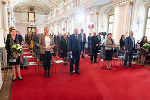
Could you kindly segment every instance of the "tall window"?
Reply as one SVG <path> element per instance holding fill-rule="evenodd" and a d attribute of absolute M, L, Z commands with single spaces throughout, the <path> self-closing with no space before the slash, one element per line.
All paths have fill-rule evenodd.
<path fill-rule="evenodd" d="M 114 20 L 114 15 L 110 15 L 109 17 L 108 24 L 108 33 L 112 33 Z"/>
<path fill-rule="evenodd" d="M 150 40 L 150 8 L 148 8 L 148 12 L 147 16 L 148 14 L 147 18 L 146 27 L 145 36 L 147 36 L 147 39 Z"/>

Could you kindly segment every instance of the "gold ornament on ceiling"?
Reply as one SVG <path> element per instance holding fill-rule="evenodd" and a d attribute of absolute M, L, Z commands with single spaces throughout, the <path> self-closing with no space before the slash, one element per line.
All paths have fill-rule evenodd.
<path fill-rule="evenodd" d="M 133 6 L 134 3 L 132 2 L 130 2 L 130 6 Z"/>
<path fill-rule="evenodd" d="M 29 12 L 34 12 L 34 7 L 30 6 L 32 7 L 29 7 Z"/>
<path fill-rule="evenodd" d="M 2 1 L 2 5 L 6 5 L 6 2 L 4 1 Z"/>

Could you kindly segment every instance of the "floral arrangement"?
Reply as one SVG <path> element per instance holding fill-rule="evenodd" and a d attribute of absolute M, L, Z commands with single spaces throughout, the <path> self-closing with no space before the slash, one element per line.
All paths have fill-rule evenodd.
<path fill-rule="evenodd" d="M 149 49 L 150 48 L 150 44 L 149 43 L 145 43 L 142 48 L 147 49 Z"/>
<path fill-rule="evenodd" d="M 23 53 L 23 49 L 21 45 L 17 44 L 14 44 L 11 48 L 11 52 L 13 53 L 13 57 L 16 58 L 18 57 L 18 55 Z"/>

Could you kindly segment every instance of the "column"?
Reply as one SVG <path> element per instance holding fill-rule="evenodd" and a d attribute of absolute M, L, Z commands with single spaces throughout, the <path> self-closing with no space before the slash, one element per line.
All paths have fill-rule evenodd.
<path fill-rule="evenodd" d="M 3 25 L 2 27 L 3 21 L 2 23 L 3 19 L 3 15 L 2 17 L 3 13 L 2 10 L 2 0 L 0 0 L 0 49 L 5 47 L 4 43 L 3 30 Z M 0 89 L 1 91 L 2 84 L 3 84 L 1 70 L 1 65 L 2 61 L 1 63 L 2 58 L 1 60 L 2 56 L 0 52 Z"/>
<path fill-rule="evenodd" d="M 11 12 L 8 12 L 8 23 L 9 25 L 7 26 L 11 27 L 11 18 L 12 20 L 11 16 Z"/>
<path fill-rule="evenodd" d="M 126 35 L 127 31 L 126 28 L 127 30 L 126 26 L 127 22 L 128 17 L 127 19 L 128 15 L 128 11 L 129 3 L 128 1 L 124 2 L 125 1 L 121 2 L 117 2 L 115 3 L 114 1 L 114 23 L 113 36 L 114 40 L 115 38 L 115 43 L 118 44 L 119 44 L 119 40 L 121 36 L 122 35 Z"/>
<path fill-rule="evenodd" d="M 6 1 L 2 1 L 2 11 L 3 9 L 2 13 L 3 17 L 2 15 L 3 20 L 3 24 L 4 32 L 4 37 L 6 41 L 6 37 L 8 33 L 8 15 L 7 6 L 7 2 Z"/>

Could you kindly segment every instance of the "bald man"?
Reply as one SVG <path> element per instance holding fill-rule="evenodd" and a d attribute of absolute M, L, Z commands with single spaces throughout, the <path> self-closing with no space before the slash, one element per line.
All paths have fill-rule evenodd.
<path fill-rule="evenodd" d="M 80 46 L 81 40 L 81 35 L 78 34 L 78 29 L 74 29 L 74 34 L 70 36 L 69 41 L 68 49 L 70 56 L 71 54 L 70 65 L 70 75 L 73 75 L 73 65 L 75 61 L 75 73 L 80 74 L 79 69 L 79 65 L 81 50 L 81 44 Z"/>
<path fill-rule="evenodd" d="M 133 32 L 131 31 L 129 35 L 126 39 L 125 42 L 125 46 L 126 52 L 124 64 L 124 68 L 128 68 L 127 63 L 129 59 L 129 67 L 135 68 L 132 66 L 133 52 L 135 49 L 135 38 L 133 36 Z"/>

